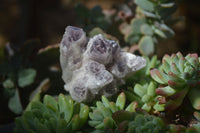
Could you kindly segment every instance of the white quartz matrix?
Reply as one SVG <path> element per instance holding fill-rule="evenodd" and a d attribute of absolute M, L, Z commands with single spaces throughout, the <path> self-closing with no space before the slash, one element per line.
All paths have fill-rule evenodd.
<path fill-rule="evenodd" d="M 67 26 L 60 45 L 60 60 L 62 71 L 62 77 L 65 83 L 64 89 L 69 92 L 73 99 L 79 102 L 88 102 L 102 95 L 109 96 L 114 95 L 117 91 L 117 85 L 123 83 L 123 79 L 134 72 L 146 66 L 146 60 L 142 57 L 126 52 L 121 51 L 119 44 L 115 41 L 104 38 L 101 34 L 97 35 L 92 38 L 87 38 L 85 33 L 83 29 L 71 26 Z"/>

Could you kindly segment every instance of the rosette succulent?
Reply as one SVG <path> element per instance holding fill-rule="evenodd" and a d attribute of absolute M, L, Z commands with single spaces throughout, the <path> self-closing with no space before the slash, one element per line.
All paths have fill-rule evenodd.
<path fill-rule="evenodd" d="M 158 100 L 162 97 L 156 94 L 156 92 L 157 84 L 155 82 L 151 81 L 149 84 L 147 83 L 143 85 L 139 84 L 136 84 L 133 89 L 133 91 L 127 91 L 127 93 L 131 93 L 129 97 L 131 97 L 133 95 L 134 95 L 132 99 L 133 100 L 137 100 L 142 109 L 148 112 L 158 113 L 156 112 L 160 111 L 164 111 L 164 106 L 166 105 Z M 134 99 L 134 97 L 135 97 L 137 96 L 140 98 Z M 132 98 L 128 98 L 130 99 Z"/>
<path fill-rule="evenodd" d="M 33 102 L 31 105 L 31 109 L 27 111 L 25 111 L 21 117 L 16 118 L 15 123 L 16 123 L 15 132 L 16 133 L 46 133 L 71 133 L 80 130 L 82 126 L 83 127 L 86 122 L 88 118 L 89 111 L 89 107 L 85 105 L 77 103 L 74 102 L 69 96 L 65 96 L 61 93 L 58 97 L 58 101 L 57 101 L 52 97 L 46 94 L 43 100 L 43 103 L 39 102 Z"/>
<path fill-rule="evenodd" d="M 125 95 L 122 91 L 117 98 L 116 103 L 112 102 L 111 102 L 104 96 L 102 96 L 102 102 L 98 101 L 96 103 L 96 107 L 91 107 L 92 111 L 92 112 L 89 113 L 89 116 L 91 120 L 88 122 L 90 126 L 94 127 L 97 131 L 101 132 L 102 131 L 106 131 L 104 130 L 109 129 L 114 130 L 116 127 L 117 126 L 115 122 L 112 117 L 112 114 L 120 110 L 124 110 L 126 101 L 126 99 Z M 136 102 L 132 102 L 127 106 L 125 110 L 131 112 L 135 112 L 136 106 L 137 108 L 137 104 Z"/>
<path fill-rule="evenodd" d="M 73 99 L 79 102 L 84 101 L 90 101 L 99 96 L 100 95 L 110 96 L 117 92 L 117 85 L 121 84 L 124 78 L 134 72 L 142 68 L 146 65 L 146 60 L 142 57 L 137 56 L 130 53 L 125 52 L 121 51 L 119 44 L 115 41 L 104 38 L 101 34 L 97 35 L 92 38 L 86 38 L 86 34 L 82 29 L 70 26 L 68 26 L 63 37 L 62 41 L 60 45 L 60 59 L 61 67 L 63 72 L 62 77 L 65 83 L 65 90 L 69 91 Z"/>
<path fill-rule="evenodd" d="M 164 133 L 166 130 L 166 128 L 162 119 L 158 117 L 152 115 L 148 115 L 140 112 L 134 112 L 122 111 L 118 111 L 113 114 L 113 118 L 117 124 L 118 127 L 117 130 L 120 133 Z"/>
<path fill-rule="evenodd" d="M 197 130 L 193 127 L 186 127 L 182 125 L 180 125 L 170 124 L 169 126 L 168 124 L 167 132 L 165 133 L 199 133 L 198 130 Z"/>
<path fill-rule="evenodd" d="M 159 95 L 164 96 L 162 97 L 166 100 L 166 104 L 165 109 L 168 110 L 172 110 L 178 107 L 182 102 L 187 93 L 192 104 L 195 109 L 200 110 L 200 100 L 199 96 L 200 92 L 199 86 L 200 82 L 200 66 L 199 59 L 197 54 L 189 54 L 185 57 L 179 52 L 176 54 L 172 54 L 171 56 L 167 55 L 164 56 L 162 60 L 162 66 L 161 70 L 155 69 L 151 69 L 151 75 L 154 80 L 160 84 L 160 87 L 156 89 L 156 93 Z"/>

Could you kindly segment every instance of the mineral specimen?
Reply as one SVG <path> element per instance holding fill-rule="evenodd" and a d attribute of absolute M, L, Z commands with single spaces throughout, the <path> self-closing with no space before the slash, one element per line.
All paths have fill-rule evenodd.
<path fill-rule="evenodd" d="M 143 57 L 137 56 L 133 54 L 121 51 L 120 47 L 118 43 L 112 40 L 105 39 L 101 34 L 97 35 L 92 38 L 87 38 L 85 32 L 80 28 L 69 26 L 67 26 L 66 30 L 60 45 L 60 60 L 62 71 L 62 77 L 65 83 L 64 89 L 69 92 L 73 99 L 79 102 L 86 101 L 90 101 L 97 97 L 101 95 L 110 96 L 117 92 L 117 85 L 123 83 L 123 78 L 142 68 L 146 65 L 146 61 Z"/>

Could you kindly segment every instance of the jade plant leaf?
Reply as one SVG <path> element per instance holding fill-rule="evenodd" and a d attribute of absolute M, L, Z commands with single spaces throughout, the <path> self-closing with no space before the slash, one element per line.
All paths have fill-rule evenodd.
<path fill-rule="evenodd" d="M 21 114 L 23 110 L 23 108 L 21 104 L 19 94 L 18 89 L 16 89 L 15 95 L 9 99 L 8 106 L 10 110 L 16 114 Z"/>
<path fill-rule="evenodd" d="M 152 1 L 146 0 L 135 0 L 135 3 L 142 8 L 149 11 L 154 11 L 154 3 Z"/>
<path fill-rule="evenodd" d="M 143 36 L 139 42 L 139 49 L 142 54 L 148 56 L 154 53 L 154 44 L 153 40 L 151 36 L 144 36 L 144 38 Z"/>
<path fill-rule="evenodd" d="M 19 87 L 23 87 L 22 88 L 27 86 L 33 83 L 35 79 L 36 75 L 36 70 L 31 68 L 27 68 L 29 69 L 24 69 L 19 72 L 18 75 L 18 83 Z"/>
<path fill-rule="evenodd" d="M 131 15 L 132 19 L 127 21 L 128 20 L 121 19 L 125 21 L 120 26 L 120 31 L 124 36 L 124 40 L 128 43 L 132 45 L 136 45 L 135 44 L 139 45 L 139 47 L 135 47 L 134 51 L 139 50 L 139 52 L 143 55 L 150 56 L 153 52 L 154 54 L 154 43 L 158 43 L 158 38 L 160 37 L 164 39 L 169 38 L 174 36 L 174 32 L 169 26 L 170 22 L 174 22 L 171 16 L 175 11 L 176 9 L 176 5 L 174 1 L 168 0 L 134 0 L 129 3 L 130 2 L 127 2 L 127 6 L 129 7 L 131 11 L 130 12 L 134 15 Z M 136 6 L 135 12 L 131 9 L 130 3 L 134 4 L 135 2 Z M 150 36 L 149 37 L 148 39 L 144 39 L 142 38 L 146 36 Z M 145 43 L 144 43 L 143 44 L 144 40 L 148 40 Z M 148 46 L 146 43 L 149 42 Z M 124 28 L 125 30 L 121 29 Z"/>
<path fill-rule="evenodd" d="M 153 35 L 153 30 L 151 26 L 147 24 L 143 24 L 141 27 L 141 33 L 143 33 L 145 35 L 151 35 L 149 36 Z"/>
<path fill-rule="evenodd" d="M 11 79 L 6 79 L 8 80 L 3 81 L 3 87 L 7 89 L 9 89 L 14 88 L 15 84 L 14 83 Z"/>
<path fill-rule="evenodd" d="M 132 45 L 136 43 L 140 40 L 140 36 L 138 35 L 136 35 L 132 33 L 130 35 L 129 33 L 126 37 L 125 35 L 125 40 L 131 44 Z"/>
<path fill-rule="evenodd" d="M 146 23 L 146 19 L 144 18 L 136 18 L 131 21 L 132 29 L 132 33 L 135 34 L 140 34 L 141 32 L 141 26 Z"/>

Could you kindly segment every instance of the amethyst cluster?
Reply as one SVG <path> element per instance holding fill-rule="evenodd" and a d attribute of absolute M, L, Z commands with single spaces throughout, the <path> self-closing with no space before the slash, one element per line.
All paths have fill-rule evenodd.
<path fill-rule="evenodd" d="M 97 35 L 92 38 L 87 38 L 85 32 L 80 28 L 69 26 L 67 26 L 60 45 L 60 60 L 62 71 L 62 77 L 65 83 L 64 89 L 69 92 L 73 99 L 79 102 L 86 101 L 91 101 L 96 97 L 101 95 L 110 96 L 117 92 L 117 85 L 123 83 L 123 78 L 142 68 L 146 65 L 146 61 L 143 57 L 137 56 L 133 54 L 121 51 L 119 44 L 115 41 L 104 38 L 101 34 Z"/>

